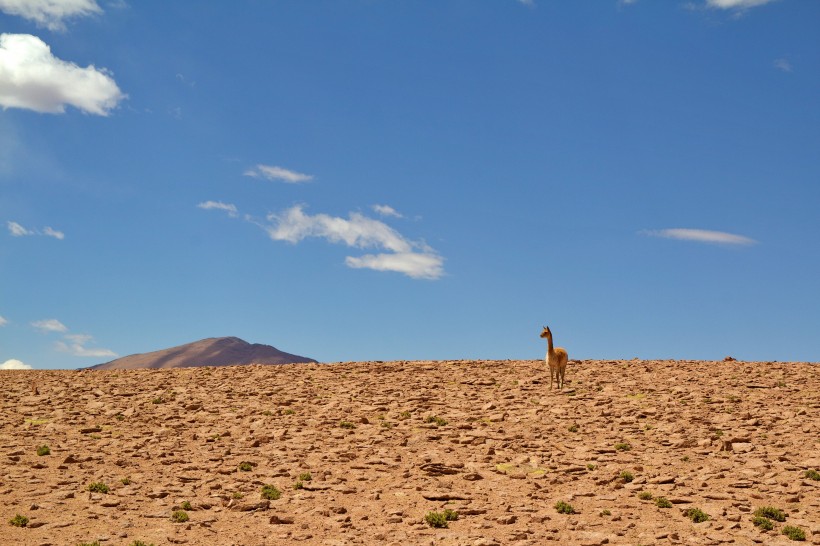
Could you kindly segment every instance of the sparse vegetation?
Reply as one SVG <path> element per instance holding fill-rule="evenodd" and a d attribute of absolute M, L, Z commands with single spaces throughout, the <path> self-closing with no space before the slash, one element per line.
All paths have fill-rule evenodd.
<path fill-rule="evenodd" d="M 408 411 L 404 411 L 400 413 L 399 418 L 399 419 L 403 420 L 408 419 L 411 417 L 411 413 Z"/>
<path fill-rule="evenodd" d="M 312 480 L 312 476 L 310 472 L 305 472 L 300 474 L 298 479 L 301 481 L 310 481 Z"/>
<path fill-rule="evenodd" d="M 193 510 L 192 506 L 190 502 L 186 500 L 181 503 L 181 509 L 184 510 L 189 511 Z"/>
<path fill-rule="evenodd" d="M 653 495 L 651 492 L 647 491 L 643 491 L 639 493 L 639 499 L 644 500 L 651 500 L 653 499 Z"/>
<path fill-rule="evenodd" d="M 36 451 L 38 456 L 43 456 L 50 455 L 50 449 L 48 445 L 40 445 L 42 446 L 38 446 Z"/>
<path fill-rule="evenodd" d="M 30 520 L 26 517 L 18 514 L 9 520 L 9 525 L 17 527 L 26 527 Z"/>
<path fill-rule="evenodd" d="M 101 546 L 99 541 L 96 541 L 92 542 L 86 542 L 80 543 L 76 546 Z"/>
<path fill-rule="evenodd" d="M 151 401 L 152 404 L 160 404 L 164 403 L 164 402 L 163 398 L 159 397 L 155 397 L 157 398 L 153 398 Z"/>
<path fill-rule="evenodd" d="M 619 478 L 625 482 L 626 483 L 632 482 L 634 480 L 634 476 L 631 472 L 624 470 L 619 474 Z"/>
<path fill-rule="evenodd" d="M 177 510 L 172 513 L 171 517 L 172 521 L 178 523 L 182 523 L 186 522 L 190 519 L 188 513 L 183 510 Z"/>
<path fill-rule="evenodd" d="M 805 471 L 804 477 L 805 477 L 812 480 L 819 481 L 820 481 L 820 473 L 816 470 L 812 469 Z"/>
<path fill-rule="evenodd" d="M 772 521 L 765 517 L 759 516 L 754 516 L 752 523 L 756 526 L 763 530 L 771 530 L 775 527 Z"/>
<path fill-rule="evenodd" d="M 685 510 L 684 515 L 690 519 L 695 523 L 699 523 L 704 522 L 710 519 L 710 516 L 698 508 L 692 508 Z"/>
<path fill-rule="evenodd" d="M 93 492 L 107 494 L 110 489 L 105 483 L 101 482 L 93 482 L 87 486 L 88 491 Z"/>
<path fill-rule="evenodd" d="M 631 446 L 629 443 L 621 442 L 620 443 L 616 443 L 614 447 L 617 451 L 627 451 L 631 450 Z"/>
<path fill-rule="evenodd" d="M 442 426 L 447 425 L 447 421 L 444 419 L 438 416 L 433 416 L 431 415 L 426 418 L 425 422 L 429 424 L 430 423 L 434 424 L 437 426 Z"/>
<path fill-rule="evenodd" d="M 783 527 L 782 534 L 786 535 L 790 539 L 796 541 L 804 541 L 806 537 L 804 532 L 801 528 L 794 526 L 788 525 Z"/>
<path fill-rule="evenodd" d="M 446 509 L 442 512 L 437 512 L 433 511 L 429 512 L 425 515 L 425 521 L 430 527 L 439 528 L 447 528 L 449 521 L 454 521 L 458 519 L 458 513 L 450 509 Z"/>
<path fill-rule="evenodd" d="M 351 422 L 342 420 L 339 424 L 340 428 L 350 429 L 354 429 L 357 427 Z"/>
<path fill-rule="evenodd" d="M 579 426 L 576 424 L 574 424 L 568 427 L 568 431 L 574 433 L 579 431 Z"/>
<path fill-rule="evenodd" d="M 671 502 L 667 499 L 664 497 L 659 497 L 655 499 L 655 504 L 660 508 L 670 508 L 673 506 Z"/>
<path fill-rule="evenodd" d="M 281 491 L 273 485 L 264 485 L 261 491 L 261 495 L 264 499 L 273 500 L 278 500 L 281 496 Z"/>
<path fill-rule="evenodd" d="M 594 471 L 597 467 L 598 466 L 592 463 L 590 463 L 586 465 L 587 470 L 592 471 Z"/>
<path fill-rule="evenodd" d="M 782 522 L 786 521 L 786 514 L 781 510 L 771 506 L 765 506 L 757 509 L 753 514 L 754 516 L 767 518 L 775 521 Z"/>
<path fill-rule="evenodd" d="M 296 490 L 303 489 L 304 487 L 304 483 L 301 481 L 296 481 L 293 486 L 293 489 Z"/>
<path fill-rule="evenodd" d="M 607 509 L 605 509 L 601 511 L 599 515 L 602 517 L 607 516 L 611 516 L 611 511 Z"/>
<path fill-rule="evenodd" d="M 150 544 L 140 540 L 135 540 L 128 546 L 156 546 L 152 543 L 150 543 Z"/>
<path fill-rule="evenodd" d="M 575 514 L 576 512 L 573 506 L 563 501 L 558 501 L 554 506 L 558 513 L 565 514 Z"/>
<path fill-rule="evenodd" d="M 237 491 L 232 494 L 232 498 L 236 500 L 238 500 L 244 498 L 244 494 L 238 491 Z"/>
<path fill-rule="evenodd" d="M 251 471 L 253 468 L 253 463 L 246 461 L 244 461 L 240 463 L 238 467 L 240 471 L 247 472 Z"/>
<path fill-rule="evenodd" d="M 295 410 L 291 409 L 285 409 L 282 413 L 285 415 L 293 415 L 296 413 Z"/>
<path fill-rule="evenodd" d="M 131 478 L 128 476 L 124 477 L 120 479 L 121 484 L 126 486 L 131 484 L 132 482 Z"/>

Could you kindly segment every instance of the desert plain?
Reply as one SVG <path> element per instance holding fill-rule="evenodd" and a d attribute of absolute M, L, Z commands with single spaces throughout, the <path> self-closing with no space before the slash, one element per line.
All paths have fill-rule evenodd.
<path fill-rule="evenodd" d="M 820 471 L 820 368 L 817 364 L 784 362 L 591 360 L 570 362 L 565 389 L 551 389 L 544 361 L 452 361 L 376 362 L 110 371 L 0 371 L 0 545 L 199 545 L 350 544 L 423 545 L 795 544 L 782 530 L 787 526 L 803 530 L 806 544 L 820 544 L 820 479 L 813 471 Z M 765 506 L 781 510 L 786 519 L 767 530 L 753 523 L 754 513 Z M 432 512 L 458 517 L 433 528 L 425 519 Z M 709 518 L 693 522 L 695 508 Z"/>

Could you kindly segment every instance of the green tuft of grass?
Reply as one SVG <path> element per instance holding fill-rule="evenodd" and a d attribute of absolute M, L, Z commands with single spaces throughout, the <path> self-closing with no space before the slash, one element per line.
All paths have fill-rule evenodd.
<path fill-rule="evenodd" d="M 759 516 L 754 516 L 752 523 L 761 529 L 766 530 L 771 530 L 775 527 L 772 521 L 765 517 Z"/>
<path fill-rule="evenodd" d="M 261 494 L 262 498 L 270 500 L 278 500 L 281 496 L 281 491 L 273 485 L 264 485 L 261 490 Z"/>
<path fill-rule="evenodd" d="M 40 445 L 42 446 L 38 446 L 36 452 L 38 456 L 43 456 L 50 455 L 50 450 L 49 446 L 45 445 Z"/>
<path fill-rule="evenodd" d="M 183 510 L 177 510 L 172 513 L 171 518 L 173 522 L 179 523 L 183 523 L 189 521 L 189 515 Z"/>
<path fill-rule="evenodd" d="M 430 527 L 437 528 L 447 528 L 449 521 L 454 521 L 458 519 L 458 513 L 450 509 L 446 509 L 442 512 L 431 511 L 426 514 L 424 520 Z"/>
<path fill-rule="evenodd" d="M 304 488 L 304 483 L 301 481 L 296 481 L 293 486 L 294 491 L 295 490 L 299 490 Z"/>
<path fill-rule="evenodd" d="M 592 471 L 594 471 L 597 467 L 598 466 L 592 463 L 590 463 L 586 465 L 587 470 Z"/>
<path fill-rule="evenodd" d="M 285 409 L 282 413 L 285 415 L 293 415 L 296 413 L 295 410 L 291 409 Z"/>
<path fill-rule="evenodd" d="M 655 499 L 655 504 L 660 508 L 670 508 L 673 506 L 671 502 L 672 501 L 670 501 L 664 497 L 659 497 Z"/>
<path fill-rule="evenodd" d="M 428 423 L 432 423 L 436 425 L 437 426 L 443 426 L 448 424 L 448 422 L 444 419 L 438 416 L 435 416 L 431 415 L 426 418 L 425 422 Z"/>
<path fill-rule="evenodd" d="M 29 522 L 28 518 L 19 514 L 18 514 L 9 520 L 9 525 L 17 527 L 26 527 Z"/>
<path fill-rule="evenodd" d="M 619 443 L 616 443 L 614 447 L 617 451 L 627 451 L 631 450 L 631 445 L 628 443 L 623 442 Z"/>
<path fill-rule="evenodd" d="M 620 473 L 619 478 L 623 480 L 626 483 L 632 482 L 634 479 L 634 475 L 630 472 L 625 470 Z"/>
<path fill-rule="evenodd" d="M 124 477 L 120 479 L 121 484 L 126 486 L 131 484 L 132 482 L 131 478 L 128 476 Z"/>
<path fill-rule="evenodd" d="M 101 546 L 99 541 L 93 541 L 95 542 L 91 542 L 87 543 L 87 542 L 80 543 L 76 546 Z"/>
<path fill-rule="evenodd" d="M 411 413 L 408 411 L 404 411 L 399 414 L 399 419 L 403 420 L 408 419 L 411 417 Z"/>
<path fill-rule="evenodd" d="M 251 471 L 253 468 L 253 463 L 246 461 L 244 461 L 240 463 L 238 467 L 240 471 L 247 472 Z"/>
<path fill-rule="evenodd" d="M 87 488 L 88 491 L 106 494 L 110 491 L 109 487 L 105 483 L 101 482 L 94 482 L 89 484 Z"/>
<path fill-rule="evenodd" d="M 651 500 L 653 499 L 653 495 L 651 492 L 647 491 L 643 491 L 639 493 L 639 499 L 644 500 Z"/>
<path fill-rule="evenodd" d="M 152 543 L 150 543 L 150 544 L 140 540 L 135 540 L 128 546 L 156 546 Z"/>
<path fill-rule="evenodd" d="M 184 510 L 189 511 L 193 510 L 192 506 L 190 502 L 186 500 L 181 503 L 181 509 Z"/>
<path fill-rule="evenodd" d="M 690 519 L 695 523 L 699 523 L 704 522 L 710 519 L 710 516 L 698 508 L 692 508 L 685 510 L 684 515 Z"/>
<path fill-rule="evenodd" d="M 576 424 L 574 424 L 570 426 L 569 425 L 568 430 L 570 432 L 575 433 L 579 431 L 579 426 Z"/>
<path fill-rule="evenodd" d="M 312 476 L 310 472 L 306 472 L 300 474 L 298 479 L 301 481 L 310 481 L 312 480 Z"/>
<path fill-rule="evenodd" d="M 820 473 L 816 470 L 812 469 L 805 471 L 804 477 L 817 481 L 820 481 Z"/>
<path fill-rule="evenodd" d="M 796 541 L 804 541 L 806 537 L 805 532 L 801 528 L 794 526 L 788 525 L 783 527 L 782 534 L 787 536 L 790 539 Z"/>
<path fill-rule="evenodd" d="M 599 514 L 599 516 L 603 517 L 605 516 L 609 516 L 611 515 L 611 511 L 607 509 L 603 509 Z"/>
<path fill-rule="evenodd" d="M 786 516 L 785 512 L 781 510 L 771 506 L 765 506 L 757 509 L 753 514 L 754 516 L 768 518 L 779 522 L 783 522 L 786 520 Z"/>
<path fill-rule="evenodd" d="M 554 506 L 558 513 L 565 514 L 575 514 L 576 512 L 573 506 L 563 501 L 558 501 Z"/>
<path fill-rule="evenodd" d="M 350 429 L 354 429 L 357 427 L 351 422 L 342 420 L 339 424 L 340 428 Z"/>

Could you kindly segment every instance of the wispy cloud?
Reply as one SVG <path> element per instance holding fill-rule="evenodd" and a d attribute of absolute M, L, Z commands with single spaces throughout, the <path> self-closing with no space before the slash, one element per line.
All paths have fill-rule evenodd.
<path fill-rule="evenodd" d="M 788 59 L 783 58 L 779 58 L 774 61 L 774 67 L 783 72 L 790 73 L 793 71 L 792 66 Z"/>
<path fill-rule="evenodd" d="M 33 229 L 28 229 L 16 222 L 8 221 L 7 226 L 11 235 L 16 237 L 31 236 L 36 236 L 38 235 L 52 237 L 62 241 L 65 237 L 64 233 L 47 226 L 43 230 Z"/>
<path fill-rule="evenodd" d="M 98 348 L 87 348 L 86 345 L 93 340 L 92 336 L 84 334 L 68 334 L 63 337 L 69 342 L 58 341 L 55 348 L 59 351 L 68 353 L 74 356 L 83 357 L 105 358 L 118 356 L 116 353 L 108 349 Z"/>
<path fill-rule="evenodd" d="M 725 9 L 744 10 L 753 7 L 759 6 L 770 3 L 777 0 L 707 0 L 706 4 L 708 7 L 720 9 Z"/>
<path fill-rule="evenodd" d="M 234 217 L 238 215 L 237 207 L 235 205 L 221 202 L 217 201 L 208 201 L 197 204 L 197 207 L 206 210 L 221 210 L 227 212 L 229 216 Z"/>
<path fill-rule="evenodd" d="M 386 217 L 403 218 L 403 215 L 396 211 L 393 207 L 387 205 L 383 205 L 375 204 L 377 205 L 372 205 L 372 209 L 381 216 Z"/>
<path fill-rule="evenodd" d="M 6 326 L 8 324 L 8 320 L 1 316 L 0 317 L 0 327 Z"/>
<path fill-rule="evenodd" d="M 261 177 L 270 180 L 280 180 L 287 183 L 297 184 L 311 181 L 314 177 L 313 176 L 286 169 L 278 166 L 273 166 L 258 164 L 242 173 L 246 176 L 257 178 Z"/>
<path fill-rule="evenodd" d="M 64 113 L 67 105 L 91 114 L 106 116 L 119 102 L 127 97 L 119 88 L 107 69 L 98 69 L 92 65 L 82 68 L 75 64 L 59 59 L 52 54 L 49 46 L 38 37 L 26 34 L 0 34 L 0 107 L 27 109 L 42 113 Z"/>
<path fill-rule="evenodd" d="M 535 4 L 536 6 L 535 0 L 518 0 L 519 3 L 528 7 L 535 7 Z"/>
<path fill-rule="evenodd" d="M 32 369 L 32 366 L 26 364 L 19 360 L 15 359 L 10 359 L 0 364 L 0 370 L 27 370 Z"/>
<path fill-rule="evenodd" d="M 723 232 L 697 229 L 673 228 L 672 229 L 650 230 L 639 232 L 644 235 L 672 239 L 691 241 L 704 243 L 728 245 L 741 245 L 745 246 L 755 244 L 757 241 L 744 236 Z"/>
<path fill-rule="evenodd" d="M 285 241 L 295 244 L 306 238 L 322 238 L 332 243 L 341 244 L 354 248 L 375 248 L 387 251 L 379 254 L 370 254 L 358 257 L 346 257 L 346 264 L 350 267 L 399 272 L 413 278 L 428 279 L 438 279 L 444 274 L 443 265 L 443 258 L 425 243 L 408 240 L 394 229 L 380 221 L 365 216 L 357 212 L 350 213 L 348 218 L 336 217 L 324 214 L 312 215 L 305 213 L 302 206 L 295 206 L 279 214 L 269 214 L 267 218 L 268 224 L 261 226 L 274 241 Z"/>
<path fill-rule="evenodd" d="M 35 22 L 39 26 L 55 31 L 65 30 L 64 20 L 76 17 L 88 16 L 101 13 L 101 9 L 94 0 L 0 0 L 0 10 L 8 14 L 22 17 Z"/>
<path fill-rule="evenodd" d="M 62 323 L 56 319 L 46 319 L 44 320 L 37 321 L 30 323 L 33 327 L 43 332 L 56 332 L 60 333 L 67 332 L 68 328 Z"/>

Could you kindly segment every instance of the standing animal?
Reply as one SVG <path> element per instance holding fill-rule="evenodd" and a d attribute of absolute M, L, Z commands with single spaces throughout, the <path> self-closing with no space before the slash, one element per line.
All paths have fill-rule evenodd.
<path fill-rule="evenodd" d="M 562 347 L 554 348 L 553 343 L 553 337 L 549 327 L 544 326 L 539 337 L 547 339 L 548 347 L 547 354 L 545 359 L 550 371 L 550 389 L 552 389 L 553 381 L 554 376 L 560 390 L 563 388 L 566 369 L 568 358 L 568 352 Z"/>

